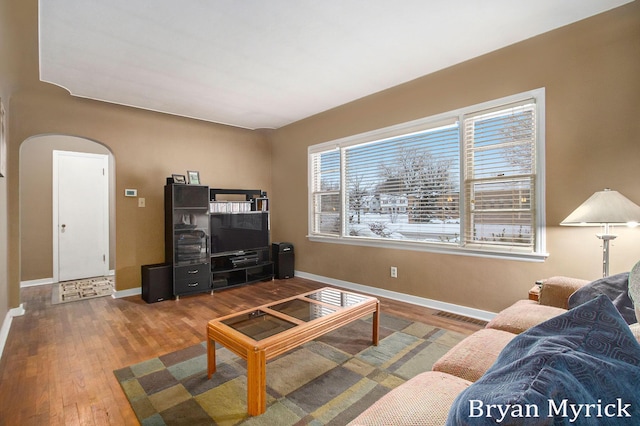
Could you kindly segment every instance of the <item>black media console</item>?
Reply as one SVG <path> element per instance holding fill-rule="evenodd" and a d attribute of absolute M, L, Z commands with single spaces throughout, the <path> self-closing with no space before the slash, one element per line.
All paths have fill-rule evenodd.
<path fill-rule="evenodd" d="M 210 225 L 211 275 L 211 285 L 214 290 L 236 286 L 254 282 L 271 280 L 274 276 L 274 267 L 270 257 L 270 228 L 268 199 L 265 192 L 260 190 L 218 189 L 211 188 L 209 197 L 210 201 L 209 215 Z M 234 200 L 232 196 L 221 200 L 221 195 L 227 195 L 244 196 L 244 199 Z"/>

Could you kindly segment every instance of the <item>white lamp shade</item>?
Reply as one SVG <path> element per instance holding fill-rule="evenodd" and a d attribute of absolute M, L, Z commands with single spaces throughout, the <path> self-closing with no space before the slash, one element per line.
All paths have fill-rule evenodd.
<path fill-rule="evenodd" d="M 580 226 L 596 226 L 604 224 L 621 224 L 636 223 L 640 222 L 640 207 L 618 192 L 608 189 L 595 193 L 570 214 L 567 218 L 562 221 L 559 225 Z"/>

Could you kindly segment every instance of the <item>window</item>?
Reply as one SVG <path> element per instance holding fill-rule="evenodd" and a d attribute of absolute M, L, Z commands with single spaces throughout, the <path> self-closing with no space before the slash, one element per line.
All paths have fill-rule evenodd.
<path fill-rule="evenodd" d="M 543 172 L 544 146 L 544 89 L 538 90 L 424 119 L 309 147 L 310 212 L 309 237 L 313 240 L 445 252 L 519 258 L 538 260 L 544 258 L 544 176 Z"/>

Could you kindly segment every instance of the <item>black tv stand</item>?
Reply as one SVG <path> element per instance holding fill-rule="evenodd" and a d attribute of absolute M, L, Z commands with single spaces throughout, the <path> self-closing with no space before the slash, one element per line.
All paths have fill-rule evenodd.
<path fill-rule="evenodd" d="M 212 286 L 214 290 L 232 287 L 262 281 L 269 281 L 273 279 L 274 273 L 274 267 L 269 258 L 269 248 L 263 248 L 240 255 L 236 253 L 225 255 L 213 256 L 211 260 L 212 270 L 211 269 L 212 281 Z"/>
<path fill-rule="evenodd" d="M 266 192 L 259 190 L 226 189 L 210 188 L 210 199 L 212 247 L 217 247 L 221 249 L 219 253 L 212 249 L 211 258 L 211 285 L 213 290 L 228 288 L 261 281 L 271 281 L 274 276 L 274 265 L 270 258 L 270 239 L 268 234 L 269 206 Z M 214 244 L 213 239 L 217 237 L 213 222 L 218 219 L 223 225 L 227 219 L 230 224 L 241 215 L 248 217 L 261 217 L 264 224 L 262 228 L 267 230 L 267 238 L 261 238 L 257 248 L 253 243 L 251 247 L 243 247 L 244 240 L 240 238 L 226 241 L 236 241 L 232 244 Z M 228 201 L 219 195 L 244 195 L 244 202 Z M 230 249 L 229 245 L 234 246 L 231 250 L 224 252 L 221 250 Z M 234 234 L 230 233 L 225 235 L 222 239 Z M 266 242 L 267 246 L 262 247 Z"/>

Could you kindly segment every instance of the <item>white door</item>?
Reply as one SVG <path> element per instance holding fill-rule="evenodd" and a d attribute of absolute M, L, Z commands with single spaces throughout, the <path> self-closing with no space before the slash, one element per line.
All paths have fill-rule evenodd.
<path fill-rule="evenodd" d="M 108 197 L 108 155 L 63 151 L 53 151 L 53 201 L 54 281 L 63 281 L 107 275 L 109 262 Z"/>

